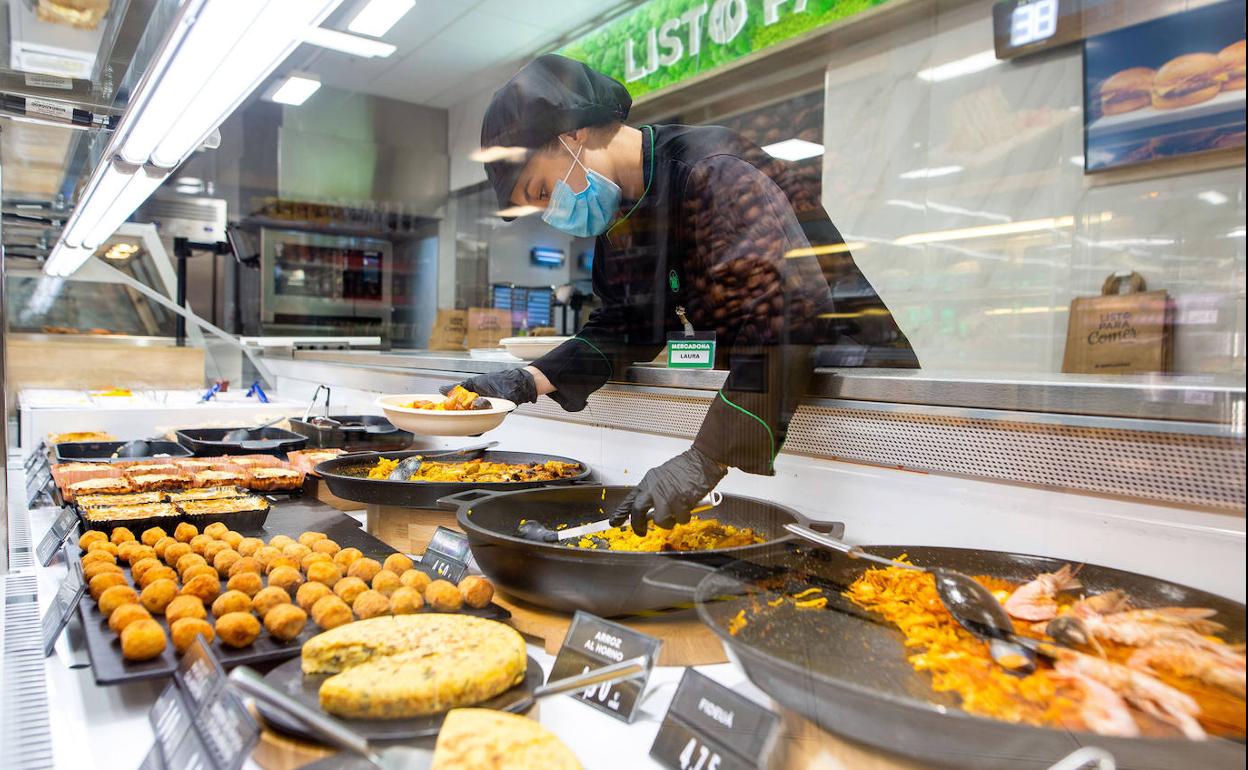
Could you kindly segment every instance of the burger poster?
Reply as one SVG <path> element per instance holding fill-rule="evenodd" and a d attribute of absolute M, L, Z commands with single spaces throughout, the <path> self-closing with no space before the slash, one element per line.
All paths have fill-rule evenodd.
<path fill-rule="evenodd" d="M 1085 42 L 1085 169 L 1095 171 L 1245 145 L 1245 0 L 1230 0 L 1090 38 Z"/>

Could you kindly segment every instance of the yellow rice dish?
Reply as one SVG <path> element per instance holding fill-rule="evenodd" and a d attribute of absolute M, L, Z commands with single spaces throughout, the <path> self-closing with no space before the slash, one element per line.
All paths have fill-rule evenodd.
<path fill-rule="evenodd" d="M 445 462 L 427 461 L 407 480 L 415 482 L 500 482 L 549 481 L 573 477 L 582 473 L 585 469 L 580 464 L 549 460 L 543 463 L 501 463 L 478 460 L 461 462 Z M 387 479 L 401 461 L 382 458 L 368 473 L 368 479 Z"/>
<path fill-rule="evenodd" d="M 649 552 L 674 551 L 699 551 L 751 545 L 765 542 L 765 538 L 750 528 L 742 528 L 722 523 L 715 519 L 704 519 L 694 516 L 688 523 L 678 524 L 670 530 L 651 525 L 644 536 L 639 536 L 628 526 L 614 528 L 583 537 L 572 545 L 581 548 L 620 551 Z"/>

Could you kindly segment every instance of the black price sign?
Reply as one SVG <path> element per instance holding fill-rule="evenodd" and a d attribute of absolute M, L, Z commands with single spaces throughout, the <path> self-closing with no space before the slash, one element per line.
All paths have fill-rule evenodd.
<path fill-rule="evenodd" d="M 196 731 L 192 729 L 184 732 L 181 740 L 173 752 L 165 758 L 165 766 L 182 770 L 213 770 L 213 765 L 209 755 Z"/>
<path fill-rule="evenodd" d="M 43 463 L 27 474 L 27 506 L 32 507 L 41 494 L 47 489 L 52 480 L 50 468 L 45 459 Z"/>
<path fill-rule="evenodd" d="M 466 535 L 444 527 L 438 526 L 420 563 L 422 569 L 432 577 L 458 584 L 467 573 L 470 548 Z"/>
<path fill-rule="evenodd" d="M 83 579 L 80 565 L 66 554 L 66 560 L 69 567 L 67 575 L 48 609 L 42 619 L 42 629 L 45 657 L 52 655 L 56 642 L 86 591 L 87 587 Z"/>
<path fill-rule="evenodd" d="M 139 766 L 138 770 L 165 770 L 160 747 L 154 744 Z"/>
<path fill-rule="evenodd" d="M 239 770 L 260 738 L 260 727 L 230 689 L 223 687 L 215 692 L 200 711 L 196 723 L 202 739 L 218 770 Z"/>
<path fill-rule="evenodd" d="M 197 637 L 179 662 L 174 684 L 167 687 L 148 714 L 166 767 L 186 768 L 197 767 L 206 770 L 239 770 L 259 740 L 260 726 L 227 686 L 223 667 L 201 637 Z"/>
<path fill-rule="evenodd" d="M 42 566 L 47 566 L 52 560 L 67 536 L 73 531 L 76 524 L 76 517 L 71 509 L 63 509 L 36 548 L 36 554 Z"/>
<path fill-rule="evenodd" d="M 670 770 L 747 770 L 764 766 L 775 742 L 778 718 L 774 713 L 690 668 L 683 677 L 650 751 L 650 756 Z"/>
<path fill-rule="evenodd" d="M 149 713 L 149 720 L 156 738 L 156 745 L 165 756 L 173 756 L 183 736 L 189 729 L 193 722 L 179 690 L 175 684 L 169 684 L 157 699 Z"/>
<path fill-rule="evenodd" d="M 651 671 L 655 664 L 663 641 L 582 611 L 577 611 L 547 681 L 573 676 L 636 657 L 645 657 L 648 662 L 646 675 L 640 679 L 594 685 L 572 696 L 629 724 L 634 720 Z"/>
<path fill-rule="evenodd" d="M 197 636 L 179 662 L 175 675 L 175 679 L 190 702 L 190 712 L 195 715 L 199 715 L 220 689 L 224 688 L 226 679 L 224 670 L 217 658 L 205 644 L 202 636 Z"/>

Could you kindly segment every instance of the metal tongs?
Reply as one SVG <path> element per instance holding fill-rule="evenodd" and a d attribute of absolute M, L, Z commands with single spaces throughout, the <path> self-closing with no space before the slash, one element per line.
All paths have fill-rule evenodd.
<path fill-rule="evenodd" d="M 433 752 L 428 749 L 404 746 L 375 747 L 366 739 L 335 718 L 302 703 L 268 684 L 257 672 L 245 665 L 233 669 L 229 675 L 229 682 L 239 690 L 295 718 L 329 744 L 343 751 L 356 754 L 381 770 L 426 770 L 432 766 Z M 638 657 L 544 684 L 500 710 L 519 714 L 528 710 L 537 699 L 584 689 L 594 685 L 642 678 L 648 670 L 647 658 Z"/>
<path fill-rule="evenodd" d="M 391 473 L 387 476 L 387 480 L 400 481 L 406 481 L 419 472 L 425 460 L 431 460 L 446 461 L 452 458 L 466 458 L 476 455 L 481 455 L 487 450 L 498 445 L 499 441 L 490 441 L 451 450 L 437 450 L 410 456 L 399 463 Z"/>
<path fill-rule="evenodd" d="M 1028 674 L 1035 670 L 1035 652 L 1044 652 L 1043 643 L 1017 635 L 1012 621 L 1007 612 L 988 589 L 968 575 L 944 568 L 928 568 L 879 556 L 831 536 L 797 524 L 790 523 L 783 525 L 787 531 L 812 543 L 844 553 L 852 558 L 870 561 L 888 566 L 928 573 L 934 577 L 939 598 L 956 621 L 974 635 L 988 642 L 992 659 L 1011 673 Z"/>
<path fill-rule="evenodd" d="M 561 530 L 552 530 L 541 522 L 527 521 L 520 525 L 518 529 L 520 536 L 526 539 L 541 542 L 562 544 L 614 528 L 611 517 L 609 517 L 575 527 Z M 712 509 L 721 503 L 724 496 L 718 490 L 714 490 L 709 494 L 702 498 L 697 505 L 690 510 L 690 514 L 699 514 Z"/>

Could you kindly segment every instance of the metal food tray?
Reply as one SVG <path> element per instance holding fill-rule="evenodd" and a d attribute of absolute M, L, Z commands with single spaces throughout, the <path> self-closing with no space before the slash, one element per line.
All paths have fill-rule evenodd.
<path fill-rule="evenodd" d="M 126 661 L 121 655 L 119 636 L 109 629 L 106 619 L 88 596 L 78 605 L 87 652 L 96 684 L 107 685 L 162 678 L 170 675 L 177 669 L 178 655 L 170 643 L 158 658 L 147 661 Z M 355 519 L 320 503 L 291 502 L 273 509 L 263 527 L 239 531 L 243 534 L 267 539 L 283 534 L 293 537 L 308 531 L 321 531 L 342 546 L 359 548 L 366 556 L 380 560 L 396 550 L 363 530 Z M 302 643 L 322 631 L 309 619 L 307 626 L 297 638 L 289 642 L 279 642 L 264 630 L 253 644 L 241 649 L 226 647 L 216 638 L 210 646 L 225 667 L 284 660 L 299 655 Z M 464 609 L 463 613 L 494 620 L 510 619 L 510 612 L 495 603 L 480 610 Z M 162 616 L 153 616 L 165 630 L 168 636 L 168 627 Z"/>
<path fill-rule="evenodd" d="M 315 469 L 333 494 L 343 499 L 361 503 L 420 508 L 436 508 L 438 499 L 470 490 L 508 491 L 540 487 L 569 485 L 590 480 L 592 472 L 587 464 L 573 458 L 535 453 L 486 450 L 476 455 L 486 461 L 512 464 L 543 463 L 551 460 L 578 464 L 582 469 L 581 473 L 571 477 L 553 480 L 505 482 L 416 482 L 366 478 L 366 468 L 376 464 L 379 459 L 401 460 L 411 456 L 425 454 L 432 461 L 457 462 L 459 458 L 439 457 L 427 450 L 346 455 L 318 464 Z"/>
<path fill-rule="evenodd" d="M 112 457 L 113 453 L 130 441 L 102 441 L 57 443 L 54 448 L 54 455 L 57 463 L 78 462 L 132 462 L 137 460 L 158 459 L 165 456 L 172 458 L 184 458 L 192 456 L 192 452 L 180 443 L 166 440 L 150 440 L 149 447 L 154 450 L 152 454 L 141 457 Z"/>
<path fill-rule="evenodd" d="M 134 531 L 136 535 L 149 528 L 159 526 L 170 532 L 180 523 L 185 522 L 193 524 L 200 528 L 216 522 L 220 522 L 237 531 L 262 529 L 273 506 L 273 501 L 267 497 L 270 493 L 260 493 L 236 487 L 240 492 L 238 497 L 251 496 L 264 498 L 269 504 L 265 509 L 229 513 L 207 514 L 186 514 L 177 503 L 172 503 L 179 510 L 178 514 L 171 516 L 157 516 L 140 519 L 125 519 L 94 521 L 88 519 L 79 505 L 75 502 L 72 506 L 84 529 L 91 529 L 108 533 L 115 527 L 126 527 Z M 302 489 L 293 490 L 301 494 Z"/>
<path fill-rule="evenodd" d="M 224 436 L 233 430 L 250 429 L 242 426 L 228 428 L 213 428 L 181 429 L 175 432 L 179 443 L 192 450 L 196 456 L 230 455 L 241 454 L 260 454 L 281 455 L 287 452 L 304 448 L 307 443 L 306 437 L 293 432 L 273 427 L 266 427 L 256 431 L 261 441 L 275 440 L 279 442 L 277 446 L 269 448 L 246 447 L 244 442 L 223 441 Z"/>
<path fill-rule="evenodd" d="M 310 448 L 319 449 L 338 448 L 354 451 L 370 450 L 377 451 L 401 450 L 411 445 L 414 440 L 414 434 L 396 427 L 382 415 L 330 415 L 331 419 L 348 425 L 320 425 L 308 420 L 290 418 L 289 423 L 292 431 L 306 437 Z"/>

